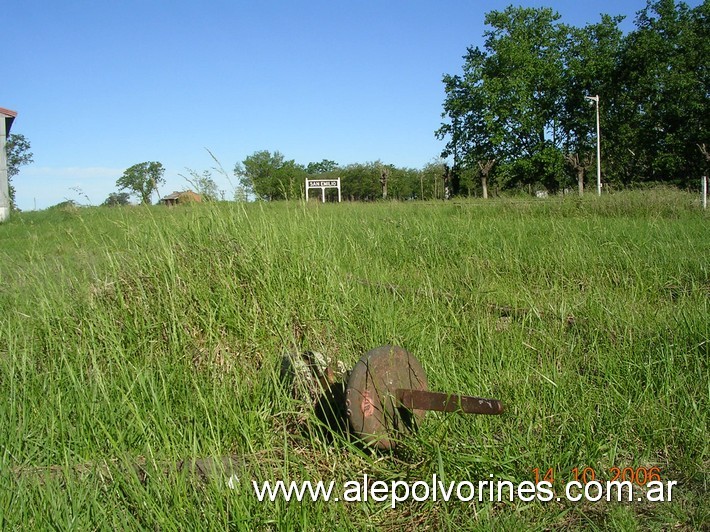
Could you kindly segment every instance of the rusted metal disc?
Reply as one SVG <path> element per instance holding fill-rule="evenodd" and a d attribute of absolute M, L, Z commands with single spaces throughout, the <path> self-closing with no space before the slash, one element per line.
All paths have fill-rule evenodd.
<path fill-rule="evenodd" d="M 424 410 L 410 410 L 402 406 L 397 399 L 396 394 L 397 389 L 428 390 L 428 384 L 424 370 L 416 358 L 401 347 L 386 345 L 371 350 L 359 360 L 351 373 L 347 383 L 345 404 L 351 430 L 366 443 L 380 449 L 390 449 L 394 447 L 397 433 L 412 430 L 425 414 Z"/>

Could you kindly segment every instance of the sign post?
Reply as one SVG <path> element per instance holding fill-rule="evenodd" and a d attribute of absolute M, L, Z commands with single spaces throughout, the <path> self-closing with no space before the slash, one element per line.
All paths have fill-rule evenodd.
<path fill-rule="evenodd" d="M 320 179 L 306 179 L 305 183 L 306 185 L 305 189 L 306 193 L 306 200 L 308 203 L 309 197 L 309 189 L 314 188 L 321 188 L 321 198 L 323 203 L 325 203 L 325 188 L 337 188 L 338 192 L 338 202 L 342 202 L 341 195 L 341 191 L 340 178 L 336 179 L 328 179 L 324 180 Z"/>

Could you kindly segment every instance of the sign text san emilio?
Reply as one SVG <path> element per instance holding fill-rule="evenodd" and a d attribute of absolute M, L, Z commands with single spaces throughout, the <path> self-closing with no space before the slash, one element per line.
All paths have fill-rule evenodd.
<path fill-rule="evenodd" d="M 338 192 L 338 201 L 341 202 L 341 191 L 340 178 L 335 179 L 327 180 L 310 179 L 306 179 L 306 202 L 309 198 L 309 189 L 314 188 L 321 188 L 321 194 L 322 202 L 325 202 L 325 188 L 337 188 Z"/>

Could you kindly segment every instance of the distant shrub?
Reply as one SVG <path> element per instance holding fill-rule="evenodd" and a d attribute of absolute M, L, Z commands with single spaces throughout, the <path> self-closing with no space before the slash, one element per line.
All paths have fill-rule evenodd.
<path fill-rule="evenodd" d="M 128 205 L 130 202 L 130 194 L 126 192 L 112 192 L 102 204 L 102 206 L 117 206 Z"/>

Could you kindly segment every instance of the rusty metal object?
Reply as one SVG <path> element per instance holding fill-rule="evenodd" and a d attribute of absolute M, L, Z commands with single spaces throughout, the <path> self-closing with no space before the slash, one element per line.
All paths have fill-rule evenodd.
<path fill-rule="evenodd" d="M 401 408 L 396 397 L 396 389 L 428 390 L 428 385 L 425 373 L 421 365 L 414 357 L 401 347 L 387 345 L 371 350 L 358 361 L 351 373 L 346 388 L 346 412 L 352 431 L 366 443 L 386 450 L 393 446 L 390 435 L 413 429 L 416 423 L 424 417 L 425 411 L 417 409 L 409 410 Z"/>
<path fill-rule="evenodd" d="M 398 389 L 395 394 L 400 404 L 404 407 L 410 409 L 419 409 L 428 411 L 451 412 L 458 412 L 470 414 L 474 414 L 497 415 L 502 413 L 504 409 L 503 404 L 499 400 L 449 394 L 445 393 L 405 389 Z"/>
<path fill-rule="evenodd" d="M 386 345 L 370 351 L 360 359 L 351 373 L 347 383 L 345 405 L 351 431 L 367 444 L 383 450 L 395 448 L 397 435 L 414 430 L 423 419 L 427 410 L 495 415 L 503 412 L 503 404 L 497 400 L 428 391 L 427 379 L 423 368 L 416 358 L 401 347 Z"/>

